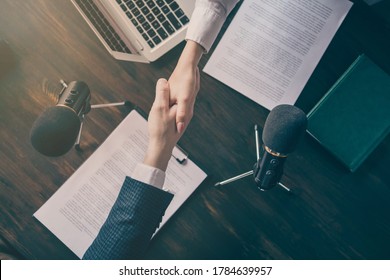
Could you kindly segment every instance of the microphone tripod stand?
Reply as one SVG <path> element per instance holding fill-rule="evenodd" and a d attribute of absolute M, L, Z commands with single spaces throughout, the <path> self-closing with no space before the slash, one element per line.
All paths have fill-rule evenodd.
<path fill-rule="evenodd" d="M 256 153 L 257 159 L 257 163 L 255 163 L 254 168 L 253 170 L 246 172 L 223 181 L 218 182 L 213 186 L 221 186 L 252 175 L 257 174 L 257 172 L 261 167 L 260 163 L 259 165 L 261 159 L 260 154 L 258 128 L 256 124 L 254 128 L 255 132 Z M 285 190 L 291 193 L 292 193 L 292 190 L 283 184 L 279 181 L 275 184 L 281 187 Z M 267 189 L 259 187 L 258 187 L 261 191 L 265 191 Z M 265 171 L 268 172 L 270 171 Z"/>
<path fill-rule="evenodd" d="M 81 138 L 83 126 L 84 121 L 87 113 L 89 113 L 91 109 L 96 109 L 108 107 L 125 106 L 129 106 L 131 105 L 130 101 L 126 101 L 115 103 L 98 104 L 92 105 L 90 103 L 90 93 L 88 97 L 86 100 L 84 105 L 79 114 L 80 122 L 80 127 L 78 135 L 74 145 L 75 149 L 79 151 L 81 150 L 80 145 Z M 61 96 L 65 89 L 68 88 L 68 84 L 63 80 L 59 80 L 63 88 L 62 89 L 59 95 L 60 96 Z"/>

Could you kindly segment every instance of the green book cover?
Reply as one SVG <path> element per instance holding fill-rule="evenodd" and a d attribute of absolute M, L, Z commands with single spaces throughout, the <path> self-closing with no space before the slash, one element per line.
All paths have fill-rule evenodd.
<path fill-rule="evenodd" d="M 360 55 L 355 61 L 308 114 L 308 133 L 312 136 L 323 146 L 343 163 L 350 171 L 354 172 L 386 136 L 390 130 L 390 76 L 385 72 L 365 55 Z"/>

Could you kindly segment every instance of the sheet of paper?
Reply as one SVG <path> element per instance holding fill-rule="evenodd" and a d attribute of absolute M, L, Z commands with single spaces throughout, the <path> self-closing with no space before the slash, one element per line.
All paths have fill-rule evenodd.
<path fill-rule="evenodd" d="M 98 233 L 117 197 L 126 175 L 131 176 L 133 170 L 138 162 L 142 162 L 147 146 L 148 141 L 147 122 L 137 111 L 133 110 L 120 124 L 106 140 L 60 188 L 34 215 L 40 222 L 44 225 L 79 257 L 81 258 Z M 171 203 L 167 209 L 159 228 L 159 230 L 200 184 L 208 176 L 188 158 L 182 165 L 172 156 L 166 173 L 164 188 L 175 194 Z M 183 154 L 178 150 L 174 150 L 177 156 Z"/>
<path fill-rule="evenodd" d="M 336 32 L 353 4 L 349 1 L 341 0 L 245 0 L 204 68 L 205 72 L 261 105 L 270 110 L 280 104 L 294 104 Z"/>

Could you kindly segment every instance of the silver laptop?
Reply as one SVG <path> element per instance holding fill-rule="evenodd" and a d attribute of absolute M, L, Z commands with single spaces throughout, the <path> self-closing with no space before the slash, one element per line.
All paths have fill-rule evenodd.
<path fill-rule="evenodd" d="M 178 44 L 183 41 L 189 21 L 191 15 L 195 4 L 195 0 L 71 0 L 91 28 L 108 51 L 114 58 L 121 60 L 148 63 L 157 59 L 166 53 Z"/>

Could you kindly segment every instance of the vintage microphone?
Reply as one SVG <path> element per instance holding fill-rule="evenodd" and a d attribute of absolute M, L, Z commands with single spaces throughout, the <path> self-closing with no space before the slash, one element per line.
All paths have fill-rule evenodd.
<path fill-rule="evenodd" d="M 257 186 L 262 191 L 270 189 L 278 185 L 290 192 L 291 189 L 282 184 L 280 180 L 283 174 L 283 167 L 288 155 L 295 150 L 307 127 L 307 118 L 303 111 L 296 107 L 291 105 L 282 104 L 275 107 L 269 114 L 265 123 L 262 136 L 263 144 L 260 152 L 259 146 L 257 125 L 255 128 L 257 160 L 254 166 L 253 170 L 247 172 L 229 179 L 216 183 L 215 186 L 221 186 L 245 177 L 252 175 Z"/>
<path fill-rule="evenodd" d="M 79 148 L 83 122 L 85 116 L 91 109 L 114 106 L 129 105 L 128 101 L 117 103 L 90 105 L 91 93 L 86 83 L 82 81 L 74 81 L 67 85 L 62 79 L 61 81 L 63 88 L 60 93 L 56 106 L 50 107 L 41 114 L 33 124 L 30 134 L 30 139 L 33 146 L 36 150 L 44 155 L 53 157 L 62 155 L 69 151 L 73 146 Z"/>

